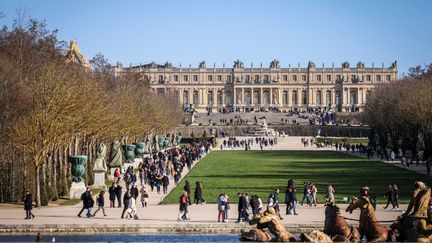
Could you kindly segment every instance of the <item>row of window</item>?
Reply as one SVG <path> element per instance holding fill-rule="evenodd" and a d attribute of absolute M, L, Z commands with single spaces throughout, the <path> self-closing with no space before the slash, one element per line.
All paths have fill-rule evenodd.
<path fill-rule="evenodd" d="M 370 82 L 372 79 L 372 75 L 359 76 L 355 75 L 351 75 L 351 81 L 365 81 Z M 248 82 L 253 81 L 257 82 L 260 81 L 260 75 L 255 75 L 252 80 L 252 75 L 245 75 L 245 81 Z M 298 76 L 300 76 L 302 82 L 307 82 L 307 75 L 292 75 L 292 81 L 297 82 L 298 80 Z M 221 82 L 223 81 L 223 75 L 216 75 L 216 81 Z M 344 81 L 344 77 L 341 75 L 336 75 L 336 81 Z M 188 83 L 189 79 L 189 75 L 183 75 L 183 81 Z M 332 80 L 332 75 L 326 75 L 326 80 L 324 81 L 331 82 Z M 192 75 L 192 81 L 198 82 L 198 75 Z M 213 82 L 213 75 L 207 75 L 207 81 Z M 233 77 L 229 74 L 226 78 L 226 82 L 231 82 Z M 316 75 L 316 81 L 322 82 L 322 75 Z M 377 82 L 381 82 L 381 75 L 375 75 L 375 79 Z M 179 75 L 173 75 L 174 82 L 179 82 Z M 268 82 L 269 80 L 269 75 L 263 75 L 263 81 Z M 288 75 L 282 75 L 282 81 L 288 81 Z M 165 80 L 163 75 L 159 75 L 158 80 L 161 82 Z M 391 81 L 391 75 L 385 75 L 386 81 Z M 236 77 L 236 81 L 243 81 L 242 78 Z"/>
<path fill-rule="evenodd" d="M 263 100 L 263 104 L 270 104 L 270 99 L 269 95 L 265 95 L 262 97 L 258 94 L 254 94 L 253 98 L 254 104 L 261 104 L 261 97 Z M 357 93 L 352 92 L 349 96 L 349 104 L 358 104 L 358 100 Z M 299 100 L 298 99 L 300 94 L 297 94 L 297 92 L 293 92 L 291 99 L 291 104 L 298 105 Z M 342 104 L 342 99 L 341 92 L 337 91 L 335 95 L 335 104 L 338 105 Z M 323 99 L 321 92 L 316 94 L 316 105 L 322 105 Z M 307 95 L 305 91 L 303 91 L 300 96 L 303 104 L 308 104 L 308 100 Z M 282 98 L 282 105 L 288 105 L 288 93 L 284 91 Z M 331 93 L 327 92 L 325 96 L 326 104 L 332 104 L 332 100 Z M 245 104 L 252 104 L 252 98 L 250 94 L 246 95 L 244 100 Z M 193 96 L 193 104 L 199 105 L 199 101 L 198 94 L 194 92 Z M 188 93 L 183 93 L 183 103 L 188 105 L 189 101 L 189 97 Z M 209 105 L 213 105 L 214 101 L 213 94 L 208 94 L 208 98 L 207 100 Z M 222 104 L 223 100 L 222 94 L 217 94 L 217 104 Z M 227 96 L 227 104 L 232 104 L 233 100 L 231 96 Z M 370 90 L 366 94 L 366 98 L 368 99 L 370 95 Z"/>

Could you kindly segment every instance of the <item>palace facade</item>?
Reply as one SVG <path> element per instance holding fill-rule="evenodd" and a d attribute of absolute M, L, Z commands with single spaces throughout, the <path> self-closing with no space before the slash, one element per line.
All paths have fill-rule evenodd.
<path fill-rule="evenodd" d="M 227 108 L 253 109 L 264 108 L 278 108 L 282 110 L 328 107 L 337 108 L 346 111 L 353 111 L 362 110 L 368 97 L 377 85 L 390 82 L 397 79 L 397 65 L 396 61 L 388 67 L 366 67 L 361 61 L 352 68 L 348 62 L 343 62 L 341 67 L 324 67 L 318 68 L 313 62 L 309 62 L 307 68 L 289 66 L 285 68 L 281 67 L 278 60 L 273 60 L 268 68 L 256 67 L 245 68 L 243 63 L 237 59 L 232 68 L 207 67 L 205 62 L 201 62 L 197 68 L 187 67 L 174 67 L 170 62 L 160 65 L 153 63 L 116 69 L 118 73 L 126 69 L 143 73 L 149 81 L 152 89 L 158 93 L 173 94 L 184 107 L 191 106 L 201 111 L 211 108 L 213 110 Z"/>

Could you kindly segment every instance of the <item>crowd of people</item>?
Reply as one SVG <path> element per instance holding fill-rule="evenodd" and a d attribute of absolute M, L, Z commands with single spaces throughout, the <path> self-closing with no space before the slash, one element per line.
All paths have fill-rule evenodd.
<path fill-rule="evenodd" d="M 173 178 L 176 185 L 179 182 L 184 168 L 191 169 L 193 164 L 207 154 L 211 148 L 211 142 L 203 141 L 193 146 L 189 145 L 182 148 L 178 147 L 168 149 L 159 152 L 155 152 L 144 158 L 142 163 L 139 164 L 136 172 L 132 165 L 128 166 L 122 174 L 118 167 L 114 172 L 115 181 L 108 190 L 110 204 L 110 208 L 117 207 L 124 207 L 120 218 L 131 218 L 138 219 L 137 212 L 137 202 L 139 197 L 142 207 L 147 207 L 149 198 L 149 191 L 155 191 L 160 194 L 167 194 L 169 185 L 170 178 Z M 98 207 L 96 211 L 94 211 L 95 200 L 93 199 L 91 186 L 80 196 L 84 206 L 78 214 L 78 218 L 87 209 L 86 217 L 94 217 L 98 211 L 102 211 L 104 216 L 107 216 L 105 209 L 104 196 L 106 191 L 102 190 L 96 197 L 96 203 Z M 196 203 L 206 203 L 202 196 L 202 183 L 197 181 L 195 191 L 195 197 Z M 122 195 L 122 182 L 126 187 L 126 192 Z M 186 194 L 190 195 L 190 185 L 188 191 L 185 185 Z M 189 196 L 186 202 L 190 203 Z"/>
<path fill-rule="evenodd" d="M 276 137 L 259 137 L 244 139 L 238 139 L 235 137 L 230 137 L 227 139 L 223 140 L 221 144 L 220 145 L 220 150 L 227 148 L 235 149 L 236 148 L 243 148 L 246 150 L 250 150 L 250 147 L 254 145 L 255 144 L 259 145 L 259 146 L 262 151 L 265 147 L 269 146 L 273 147 L 272 146 L 276 145 L 278 141 Z"/>

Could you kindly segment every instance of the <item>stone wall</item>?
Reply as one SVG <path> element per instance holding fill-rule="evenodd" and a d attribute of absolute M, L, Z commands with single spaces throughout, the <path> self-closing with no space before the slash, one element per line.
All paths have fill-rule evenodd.
<path fill-rule="evenodd" d="M 316 136 L 319 129 L 320 131 L 320 136 L 339 137 L 368 137 L 370 133 L 370 127 L 362 126 L 355 127 L 349 126 L 331 126 L 309 125 L 297 125 L 291 124 L 289 125 L 269 125 L 269 128 L 273 128 L 277 131 L 282 132 L 291 136 Z M 222 133 L 224 133 L 230 136 L 242 136 L 248 131 L 252 131 L 260 127 L 256 125 L 232 125 L 230 126 L 195 126 L 177 127 L 176 133 L 184 137 L 191 137 L 189 136 L 201 137 L 205 134 L 206 137 L 211 137 L 212 132 L 220 137 Z"/>

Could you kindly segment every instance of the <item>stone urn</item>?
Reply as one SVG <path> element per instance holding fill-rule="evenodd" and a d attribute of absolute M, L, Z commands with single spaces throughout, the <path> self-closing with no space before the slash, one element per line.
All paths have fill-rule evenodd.
<path fill-rule="evenodd" d="M 124 152 L 125 162 L 128 163 L 133 163 L 133 160 L 135 153 L 134 151 L 136 146 L 132 144 L 125 144 L 123 145 L 122 145 Z"/>
<path fill-rule="evenodd" d="M 72 164 L 71 168 L 71 172 L 73 177 L 72 181 L 77 183 L 84 182 L 84 178 L 83 177 L 86 167 L 88 157 L 84 155 L 73 155 L 68 157 L 68 161 Z"/>
<path fill-rule="evenodd" d="M 80 199 L 80 196 L 86 191 L 86 187 L 83 176 L 86 168 L 87 160 L 87 156 L 83 155 L 73 155 L 68 157 L 68 161 L 72 164 L 71 169 L 71 173 L 73 177 L 71 186 L 69 192 L 70 192 L 69 197 L 71 199 Z"/>
<path fill-rule="evenodd" d="M 135 147 L 135 157 L 139 158 L 143 158 L 142 157 L 145 151 L 145 143 L 143 142 L 138 142 L 133 144 L 137 147 Z"/>
<path fill-rule="evenodd" d="M 157 140 L 159 147 L 159 149 L 164 149 L 164 146 L 163 148 L 165 138 L 161 136 L 162 137 L 158 137 L 158 142 Z"/>
<path fill-rule="evenodd" d="M 178 135 L 177 135 L 175 139 L 176 139 L 177 146 L 178 144 L 179 146 L 182 136 Z"/>

